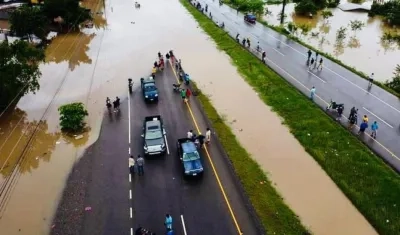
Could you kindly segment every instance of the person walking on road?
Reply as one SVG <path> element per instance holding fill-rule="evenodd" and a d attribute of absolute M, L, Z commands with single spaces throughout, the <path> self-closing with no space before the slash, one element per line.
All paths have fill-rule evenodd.
<path fill-rule="evenodd" d="M 337 110 L 338 115 L 337 120 L 340 121 L 343 113 L 344 107 L 343 106 L 339 106 Z"/>
<path fill-rule="evenodd" d="M 309 66 L 309 69 L 311 69 L 314 63 L 314 58 L 311 58 Z"/>
<path fill-rule="evenodd" d="M 318 70 L 322 70 L 323 60 L 324 59 L 320 58 L 319 63 L 317 69 Z"/>
<path fill-rule="evenodd" d="M 134 175 L 135 167 L 134 169 L 135 165 L 135 161 L 132 155 L 131 155 L 129 159 L 129 166 L 130 172 L 133 176 Z"/>
<path fill-rule="evenodd" d="M 309 61 L 311 57 L 312 53 L 311 50 L 308 50 L 307 55 L 308 55 L 308 59 L 307 60 Z"/>
<path fill-rule="evenodd" d="M 378 125 L 377 121 L 373 121 L 375 122 L 371 125 L 372 134 L 371 132 L 371 137 L 375 139 L 376 139 L 377 129 L 378 131 Z"/>
<path fill-rule="evenodd" d="M 315 89 L 314 85 L 310 91 L 310 98 L 313 102 L 314 98 L 316 91 L 316 87 Z"/>
<path fill-rule="evenodd" d="M 365 131 L 368 127 L 368 126 L 367 122 L 362 122 L 360 125 L 360 129 L 358 133 L 359 136 L 362 132 L 363 135 Z"/>
<path fill-rule="evenodd" d="M 199 143 L 199 147 L 202 148 L 204 144 L 204 141 L 206 137 L 200 133 L 199 134 L 197 137 L 197 139 Z"/>
<path fill-rule="evenodd" d="M 140 155 L 139 154 L 137 159 L 138 171 L 138 175 L 144 175 L 144 158 Z"/>
<path fill-rule="evenodd" d="M 371 88 L 373 84 L 374 78 L 374 73 L 372 73 L 368 78 L 369 83 L 368 84 L 368 88 Z"/>
<path fill-rule="evenodd" d="M 170 214 L 166 214 L 165 220 L 164 224 L 165 224 L 167 230 L 170 229 L 172 230 L 172 224 L 173 220 L 171 215 Z"/>
<path fill-rule="evenodd" d="M 206 143 L 209 144 L 211 139 L 211 132 L 210 128 L 207 128 L 206 133 Z"/>
<path fill-rule="evenodd" d="M 316 62 L 319 55 L 319 53 L 317 52 L 315 52 L 315 60 Z"/>

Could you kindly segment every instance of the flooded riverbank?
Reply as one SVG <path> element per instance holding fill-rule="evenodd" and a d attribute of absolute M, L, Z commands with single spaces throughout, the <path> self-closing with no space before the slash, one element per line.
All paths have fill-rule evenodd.
<path fill-rule="evenodd" d="M 207 94 L 212 94 L 212 100 L 218 111 L 226 116 L 229 121 L 236 120 L 233 128 L 241 142 L 265 168 L 283 196 L 305 224 L 318 234 L 322 228 L 330 234 L 344 234 L 343 231 L 353 234 L 374 234 L 369 225 L 290 134 L 286 128 L 281 125 L 280 119 L 266 107 L 237 73 L 227 57 L 216 49 L 214 44 L 199 30 L 196 23 L 177 1 L 169 1 L 155 0 L 151 3 L 143 2 L 140 10 L 134 9 L 134 3 L 120 0 L 105 1 L 106 6 L 103 11 L 102 2 L 89 2 L 96 12 L 104 12 L 96 15 L 97 28 L 85 29 L 81 33 L 59 36 L 46 51 L 47 63 L 41 65 L 42 77 L 40 81 L 41 88 L 37 93 L 24 96 L 13 113 L 3 119 L 1 123 L 0 142 L 0 162 L 4 167 L 1 172 L 1 185 L 10 188 L 2 199 L 2 212 L 0 222 L 0 231 L 6 235 L 23 234 L 47 234 L 51 226 L 51 222 L 69 172 L 85 148 L 97 139 L 106 97 L 120 96 L 122 100 L 127 92 L 127 80 L 130 76 L 137 85 L 140 78 L 149 74 L 158 51 L 164 52 L 173 49 L 182 60 L 184 66 Z M 64 103 L 82 101 L 89 110 L 88 124 L 92 130 L 79 140 L 63 136 L 60 132 L 57 108 Z M 265 136 L 260 134 L 271 132 L 280 133 L 274 140 L 258 141 Z M 37 127 L 37 132 L 28 148 L 25 147 Z M 23 164 L 14 168 L 22 155 L 24 159 Z M 231 92 L 221 92 L 228 87 Z M 40 118 L 44 121 L 38 125 Z"/>
<path fill-rule="evenodd" d="M 296 16 L 294 12 L 295 3 L 287 4 L 285 12 L 287 16 L 284 22 L 293 22 L 297 25 L 309 25 L 310 31 L 306 37 L 300 33 L 297 35 L 301 40 L 314 47 L 322 51 L 330 54 L 342 61 L 342 62 L 355 68 L 367 74 L 375 73 L 375 79 L 379 81 L 384 81 L 392 78 L 394 69 L 399 62 L 400 47 L 396 44 L 389 44 L 381 40 L 385 32 L 392 32 L 396 30 L 383 23 L 378 17 L 370 18 L 366 12 L 347 12 L 343 11 L 338 8 L 330 9 L 334 16 L 325 21 L 320 14 L 311 19 L 307 17 Z M 270 24 L 275 25 L 279 25 L 279 15 L 283 5 L 265 5 L 271 13 L 263 18 Z M 347 32 L 347 36 L 343 43 L 338 44 L 336 38 L 336 32 L 341 27 L 345 27 Z M 357 19 L 366 25 L 359 31 L 354 33 L 350 28 L 349 23 Z M 363 4 L 372 4 L 372 1 L 368 1 Z M 318 36 L 312 36 L 311 33 L 318 34 Z M 345 3 L 345 0 L 340 3 Z"/>

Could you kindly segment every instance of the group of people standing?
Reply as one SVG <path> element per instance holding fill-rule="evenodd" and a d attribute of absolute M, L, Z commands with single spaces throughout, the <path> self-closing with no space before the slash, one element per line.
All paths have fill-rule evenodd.
<path fill-rule="evenodd" d="M 312 54 L 312 51 L 310 50 L 308 50 L 307 55 L 308 55 L 307 60 L 307 64 L 309 69 L 313 69 L 322 70 L 323 64 L 323 59 L 321 56 L 318 63 L 318 59 L 319 53 L 317 52 L 315 52 L 315 58 L 311 58 Z"/>
<path fill-rule="evenodd" d="M 206 134 L 205 136 L 200 133 L 197 135 L 192 131 L 194 130 L 189 130 L 187 133 L 187 138 L 192 140 L 196 145 L 198 148 L 202 148 L 204 144 L 204 143 L 209 144 L 211 140 L 211 132 L 210 128 L 207 128 L 206 130 Z"/>
<path fill-rule="evenodd" d="M 115 100 L 114 99 L 113 104 L 114 112 L 120 111 L 119 110 L 120 104 L 120 100 L 118 96 L 117 96 Z M 112 104 L 111 106 L 111 101 L 109 97 L 107 97 L 106 100 L 106 105 L 109 110 L 111 110 Z"/>
<path fill-rule="evenodd" d="M 129 158 L 129 168 L 131 175 L 134 175 L 135 173 L 135 163 L 136 163 L 138 170 L 138 175 L 144 175 L 144 158 L 140 155 L 139 154 L 137 158 L 136 161 L 132 155 Z"/>

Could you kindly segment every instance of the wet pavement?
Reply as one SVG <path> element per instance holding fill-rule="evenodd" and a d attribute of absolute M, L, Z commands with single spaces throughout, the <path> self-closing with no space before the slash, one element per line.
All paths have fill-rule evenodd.
<path fill-rule="evenodd" d="M 324 109 L 331 100 L 345 104 L 344 116 L 348 116 L 350 109 L 354 106 L 359 109 L 359 120 L 364 114 L 369 116 L 369 124 L 376 120 L 379 124 L 379 134 L 376 140 L 373 139 L 366 135 L 361 138 L 370 148 L 376 152 L 397 171 L 400 171 L 400 146 L 397 144 L 400 137 L 399 119 L 400 115 L 400 104 L 397 97 L 374 85 L 369 90 L 368 82 L 344 68 L 324 58 L 324 65 L 322 71 L 314 69 L 308 69 L 307 62 L 307 53 L 308 49 L 297 43 L 292 41 L 270 29 L 258 23 L 253 26 L 243 21 L 243 15 L 224 5 L 221 8 L 217 2 L 207 1 L 200 1 L 200 3 L 208 3 L 209 9 L 212 13 L 214 21 L 225 22 L 225 29 L 234 37 L 240 32 L 240 38 L 249 37 L 252 43 L 252 52 L 259 57 L 262 56 L 255 50 L 256 42 L 260 42 L 259 44 L 262 49 L 266 51 L 267 59 L 266 63 L 279 74 L 296 87 L 308 97 L 311 88 L 315 85 L 317 97 L 316 102 Z"/>
<path fill-rule="evenodd" d="M 221 150 L 217 138 L 213 136 L 211 145 L 207 146 L 208 155 L 204 150 L 201 151 L 205 172 L 201 179 L 183 179 L 182 169 L 176 148 L 176 139 L 185 137 L 188 130 L 192 129 L 196 131 L 197 126 L 204 131 L 207 125 L 201 110 L 193 98 L 189 101 L 190 109 L 172 89 L 172 84 L 177 82 L 173 72 L 168 66 L 167 69 L 156 76 L 156 83 L 160 93 L 160 101 L 156 104 L 145 104 L 140 89 L 136 88 L 129 99 L 123 101 L 120 113 L 105 114 L 100 136 L 97 142 L 89 148 L 72 172 L 56 217 L 52 234 L 129 234 L 130 228 L 136 229 L 139 225 L 161 234 L 165 231 L 163 220 L 166 213 L 170 213 L 174 219 L 173 226 L 177 234 L 239 234 L 217 180 L 216 174 L 226 194 L 240 230 L 245 234 L 263 234 L 258 230 L 252 214 L 248 210 L 246 201 L 229 165 L 227 158 Z M 128 162 L 129 150 L 133 156 L 143 155 L 142 136 L 142 128 L 144 117 L 150 115 L 161 115 L 166 129 L 168 150 L 165 156 L 151 157 L 145 158 L 144 176 L 135 175 L 129 176 Z M 90 207 L 90 211 L 85 211 L 85 207 Z"/>

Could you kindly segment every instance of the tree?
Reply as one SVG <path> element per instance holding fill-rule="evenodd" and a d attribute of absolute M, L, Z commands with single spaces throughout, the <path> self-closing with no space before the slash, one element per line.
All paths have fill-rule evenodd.
<path fill-rule="evenodd" d="M 283 0 L 281 13 L 280 16 L 280 23 L 282 24 L 284 23 L 285 15 L 285 9 L 287 2 L 287 0 Z"/>
<path fill-rule="evenodd" d="M 312 0 L 304 0 L 296 4 L 295 9 L 296 14 L 303 15 L 313 14 L 317 13 L 318 8 Z"/>
<path fill-rule="evenodd" d="M 325 22 L 327 21 L 327 19 L 333 16 L 333 13 L 329 10 L 325 10 L 321 12 L 321 14 Z"/>
<path fill-rule="evenodd" d="M 400 93 L 400 65 L 398 64 L 394 72 L 394 76 L 391 81 L 386 81 L 385 84 L 386 85 L 390 88 L 399 93 Z"/>
<path fill-rule="evenodd" d="M 80 103 L 73 103 L 60 106 L 58 109 L 60 113 L 60 125 L 62 130 L 65 131 L 69 132 L 73 132 L 75 133 L 80 131 L 85 127 L 85 123 L 84 120 L 85 116 L 88 116 L 88 113 L 83 104 L 83 103 L 78 102 Z"/>
<path fill-rule="evenodd" d="M 336 40 L 340 42 L 342 42 L 346 39 L 347 35 L 347 33 L 346 35 L 347 29 L 345 27 L 341 27 L 337 30 L 336 35 Z"/>
<path fill-rule="evenodd" d="M 40 87 L 38 81 L 38 80 L 41 75 L 39 68 L 39 63 L 45 60 L 45 55 L 43 50 L 35 48 L 24 41 L 19 40 L 10 44 L 4 40 L 0 45 L 0 111 L 4 110 L 11 101 L 15 100 L 28 92 L 34 92 Z"/>
<path fill-rule="evenodd" d="M 46 0 L 44 3 L 43 10 L 46 16 L 53 22 L 55 22 L 55 19 L 59 17 L 61 18 L 62 25 L 66 25 L 69 28 L 74 28 L 78 26 L 83 22 L 92 18 L 90 14 L 90 10 L 80 7 L 78 0 Z"/>
<path fill-rule="evenodd" d="M 29 41 L 32 41 L 31 35 L 33 34 L 42 39 L 46 36 L 46 30 L 47 20 L 42 11 L 39 7 L 31 7 L 26 5 L 25 4 L 11 13 L 9 21 L 11 25 L 11 31 L 15 33 L 17 36 L 22 37 L 27 36 Z"/>
<path fill-rule="evenodd" d="M 353 20 L 349 23 L 351 30 L 352 28 L 352 31 L 356 33 L 357 31 L 362 29 L 364 27 L 364 23 L 362 21 L 358 20 Z"/>

